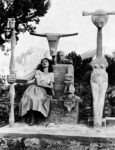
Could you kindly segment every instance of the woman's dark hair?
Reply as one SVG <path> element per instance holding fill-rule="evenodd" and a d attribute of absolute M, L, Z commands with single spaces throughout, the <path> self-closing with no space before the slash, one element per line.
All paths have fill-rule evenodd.
<path fill-rule="evenodd" d="M 42 61 L 45 59 L 49 62 L 48 72 L 49 71 L 50 72 L 54 71 L 52 69 L 52 61 L 47 58 L 44 58 L 40 61 L 42 62 L 39 64 L 38 65 L 36 68 L 36 70 L 39 70 L 43 72 Z"/>

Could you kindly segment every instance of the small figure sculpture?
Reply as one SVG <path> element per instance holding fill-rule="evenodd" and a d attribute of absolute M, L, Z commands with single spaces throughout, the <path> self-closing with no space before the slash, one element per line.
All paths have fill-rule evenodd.
<path fill-rule="evenodd" d="M 62 51 L 58 51 L 57 54 L 57 64 L 73 64 L 72 60 L 70 59 L 65 58 L 65 53 Z"/>
<path fill-rule="evenodd" d="M 74 93 L 75 91 L 75 89 L 73 83 L 73 75 L 71 73 L 67 73 L 65 76 L 65 81 L 64 79 L 65 87 L 64 91 L 65 95 L 67 93 Z"/>
<path fill-rule="evenodd" d="M 77 103 L 82 102 L 81 98 L 73 93 L 68 93 L 70 94 L 67 94 L 63 97 L 64 101 L 64 105 L 67 109 L 68 112 L 71 112 L 72 109 L 76 107 Z"/>
<path fill-rule="evenodd" d="M 90 79 L 91 85 L 93 98 L 93 102 L 94 118 L 94 126 L 102 126 L 102 121 L 103 113 L 105 98 L 105 94 L 107 90 L 108 86 L 108 75 L 106 71 L 106 69 L 108 65 L 108 64 L 105 58 L 99 58 L 101 59 L 96 59 L 91 62 L 91 65 L 93 69 L 93 71 L 91 75 L 91 81 Z"/>
<path fill-rule="evenodd" d="M 75 95 L 75 88 L 73 84 L 74 83 L 73 80 L 73 75 L 71 73 L 67 73 L 65 76 L 65 81 L 64 79 L 65 86 L 64 93 L 65 95 L 63 97 L 64 101 L 64 105 L 67 109 L 69 113 L 72 109 L 73 108 L 75 108 L 77 104 L 77 103 L 82 102 L 81 98 Z"/>

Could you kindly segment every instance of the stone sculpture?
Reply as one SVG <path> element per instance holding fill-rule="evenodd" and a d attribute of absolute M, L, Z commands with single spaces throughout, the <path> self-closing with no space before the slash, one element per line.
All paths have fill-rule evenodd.
<path fill-rule="evenodd" d="M 47 33 L 39 34 L 35 32 L 29 34 L 42 37 L 46 37 L 48 41 L 49 44 L 50 54 L 52 56 L 53 62 L 55 65 L 57 62 L 56 58 L 57 52 L 57 48 L 59 41 L 60 38 L 63 37 L 73 36 L 78 35 L 78 33 L 66 34 L 51 33 Z"/>
<path fill-rule="evenodd" d="M 11 75 L 15 74 L 15 66 L 14 53 L 16 42 L 15 27 L 15 19 L 13 18 L 9 18 L 8 22 L 7 27 L 10 31 L 11 33 L 11 55 L 10 64 L 9 68 L 10 72 Z M 15 92 L 15 85 L 14 81 L 11 85 L 10 83 L 10 88 L 9 92 L 10 102 L 11 107 L 10 108 L 9 121 L 9 125 L 12 127 L 14 124 L 14 119 L 15 121 L 14 114 L 14 106 Z"/>
<path fill-rule="evenodd" d="M 58 51 L 57 54 L 57 64 L 73 64 L 72 60 L 70 59 L 65 58 L 65 54 L 64 51 Z"/>
<path fill-rule="evenodd" d="M 94 118 L 94 126 L 101 126 L 102 124 L 103 110 L 104 108 L 105 96 L 108 86 L 108 75 L 106 71 L 106 66 L 107 68 L 108 64 L 105 58 L 99 58 L 101 59 L 96 59 L 91 62 L 91 65 L 93 69 L 93 71 L 91 75 L 91 80 L 90 80 L 92 91 L 93 98 L 93 102 Z"/>
<path fill-rule="evenodd" d="M 108 74 L 106 72 L 106 68 L 108 65 L 108 64 L 105 58 L 102 58 L 102 29 L 107 22 L 108 20 L 108 15 L 112 15 L 115 14 L 115 12 L 106 12 L 102 10 L 97 10 L 97 11 L 90 13 L 92 12 L 83 12 L 84 17 L 85 16 L 90 15 L 92 16 L 92 21 L 97 28 L 97 50 L 96 54 L 97 58 L 94 60 L 93 60 L 91 64 L 93 68 L 93 71 L 91 75 L 91 81 L 90 79 L 91 85 L 93 98 L 93 102 L 94 118 L 94 126 L 98 127 L 102 126 L 103 108 L 104 110 L 105 95 L 107 90 L 108 84 Z"/>

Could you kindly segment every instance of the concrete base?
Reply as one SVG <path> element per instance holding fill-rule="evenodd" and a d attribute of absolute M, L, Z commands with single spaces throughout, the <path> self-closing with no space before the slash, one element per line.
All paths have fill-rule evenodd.
<path fill-rule="evenodd" d="M 115 127 L 111 127 L 95 128 L 89 128 L 85 126 L 81 125 L 65 125 L 67 124 L 59 125 L 50 124 L 46 127 L 42 126 L 33 126 L 31 127 L 26 124 L 15 124 L 14 127 L 10 128 L 11 127 L 7 126 L 0 128 L 0 149 L 4 149 L 17 150 L 30 150 L 28 149 L 37 150 L 98 150 L 98 149 L 102 150 L 106 150 L 106 149 L 110 150 L 115 149 Z"/>
<path fill-rule="evenodd" d="M 104 126 L 115 126 L 115 117 L 105 117 L 104 120 Z"/>
<path fill-rule="evenodd" d="M 58 124 L 69 124 L 73 125 L 71 124 L 76 124 L 78 123 L 79 115 L 79 101 L 74 108 L 71 108 L 73 109 L 69 112 L 68 112 L 66 107 L 64 107 L 64 101 L 62 100 L 56 99 L 52 99 L 51 102 L 49 115 L 47 120 L 49 121 L 47 122 Z"/>

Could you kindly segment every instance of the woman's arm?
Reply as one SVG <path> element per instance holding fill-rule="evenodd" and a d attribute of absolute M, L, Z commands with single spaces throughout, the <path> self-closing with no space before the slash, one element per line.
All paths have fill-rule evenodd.
<path fill-rule="evenodd" d="M 47 84 L 37 84 L 37 86 L 44 88 L 46 88 L 51 89 L 52 93 L 52 96 L 55 96 L 54 87 L 54 83 L 52 82 L 51 81 L 49 85 Z"/>
<path fill-rule="evenodd" d="M 35 83 L 35 78 L 33 79 L 28 81 L 27 84 L 31 84 Z"/>
<path fill-rule="evenodd" d="M 50 84 L 41 83 L 37 84 L 37 86 L 45 88 L 48 88 L 53 89 L 54 85 L 53 87 L 53 82 L 50 82 Z"/>

